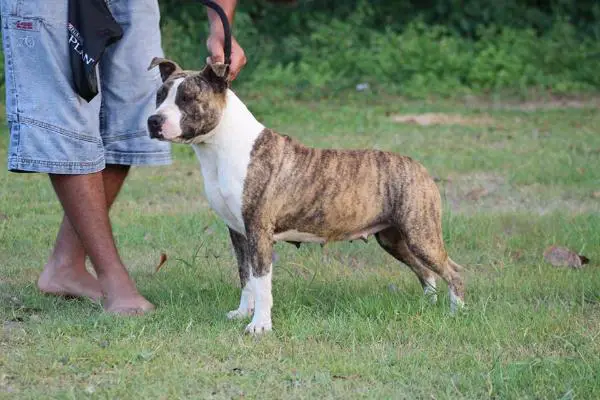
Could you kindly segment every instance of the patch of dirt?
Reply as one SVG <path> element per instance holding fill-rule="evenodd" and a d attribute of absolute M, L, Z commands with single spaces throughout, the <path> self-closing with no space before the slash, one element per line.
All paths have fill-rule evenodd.
<path fill-rule="evenodd" d="M 542 215 L 556 211 L 566 211 L 574 213 L 600 212 L 600 202 L 589 194 L 579 196 L 566 189 L 561 192 L 554 187 L 536 184 L 520 186 L 511 185 L 504 176 L 494 173 L 486 173 L 481 172 L 436 179 L 443 199 L 454 213 L 471 214 L 487 210 L 495 212 L 531 212 Z"/>
<path fill-rule="evenodd" d="M 22 344 L 26 342 L 27 334 L 24 328 L 25 324 L 24 319 L 20 317 L 17 317 L 10 320 L 5 320 L 1 322 L 0 327 L 0 353 L 5 352 L 7 348 L 9 349 L 18 344 Z"/>
<path fill-rule="evenodd" d="M 600 107 L 600 98 L 593 97 L 591 98 L 570 98 L 553 97 L 545 99 L 522 101 L 487 101 L 477 98 L 467 99 L 466 105 L 476 109 L 513 110 L 531 112 L 541 110 L 548 110 L 574 108 L 574 109 L 593 108 Z"/>
<path fill-rule="evenodd" d="M 2 330 L 4 334 L 8 335 L 17 330 L 21 330 L 24 324 L 22 321 L 11 320 L 9 321 L 4 321 L 2 325 Z"/>
<path fill-rule="evenodd" d="M 421 114 L 392 115 L 391 118 L 394 122 L 411 124 L 415 124 L 423 126 L 440 125 L 450 125 L 473 126 L 489 126 L 494 124 L 495 122 L 491 117 L 486 115 L 478 116 L 468 116 L 456 114 L 432 113 L 427 113 Z"/>
<path fill-rule="evenodd" d="M 15 388 L 11 386 L 11 383 L 14 379 L 14 377 L 9 375 L 5 373 L 1 373 L 0 376 L 0 392 L 9 393 L 15 393 L 16 389 Z"/>

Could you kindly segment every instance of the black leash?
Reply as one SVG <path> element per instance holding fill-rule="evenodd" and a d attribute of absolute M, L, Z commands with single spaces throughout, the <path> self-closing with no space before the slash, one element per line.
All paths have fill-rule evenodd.
<path fill-rule="evenodd" d="M 223 26 L 224 34 L 224 62 L 228 67 L 231 63 L 231 45 L 232 47 L 231 29 L 227 17 L 223 9 L 219 5 L 214 2 L 210 0 L 199 0 L 202 4 L 214 10 L 219 16 L 221 20 Z"/>

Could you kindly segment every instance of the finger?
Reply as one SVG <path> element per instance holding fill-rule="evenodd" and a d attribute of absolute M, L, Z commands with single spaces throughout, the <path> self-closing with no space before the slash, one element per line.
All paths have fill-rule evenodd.
<path fill-rule="evenodd" d="M 209 58 L 212 64 L 213 63 L 224 63 L 224 56 L 223 52 L 214 52 L 216 53 L 212 53 L 212 54 Z"/>
<path fill-rule="evenodd" d="M 210 54 L 209 60 L 210 59 L 212 63 L 220 62 L 224 62 L 224 50 L 222 47 L 221 43 L 219 43 L 219 41 L 210 40 L 210 38 L 207 44 L 207 48 Z"/>
<path fill-rule="evenodd" d="M 230 67 L 230 79 L 233 80 L 237 77 L 239 73 L 246 63 L 246 57 L 242 49 L 240 48 L 239 47 L 239 51 L 233 54 L 232 55 L 232 59 Z"/>
<path fill-rule="evenodd" d="M 230 66 L 229 73 L 229 78 L 231 81 L 235 80 L 239 72 L 239 67 L 235 58 L 233 58 Z"/>

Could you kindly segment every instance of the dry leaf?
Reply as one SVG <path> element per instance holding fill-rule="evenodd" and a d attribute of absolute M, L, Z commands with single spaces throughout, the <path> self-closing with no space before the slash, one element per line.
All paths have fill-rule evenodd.
<path fill-rule="evenodd" d="M 160 270 L 163 265 L 167 260 L 167 256 L 165 253 L 161 253 L 160 259 L 159 263 L 155 269 L 155 273 L 156 273 Z"/>
<path fill-rule="evenodd" d="M 556 267 L 563 267 L 580 268 L 585 264 L 589 263 L 589 259 L 586 257 L 578 254 L 564 247 L 558 246 L 549 246 L 544 252 L 544 257 L 545 261 Z"/>
<path fill-rule="evenodd" d="M 600 191 L 595 191 L 592 193 L 592 197 L 596 199 L 600 199 Z"/>

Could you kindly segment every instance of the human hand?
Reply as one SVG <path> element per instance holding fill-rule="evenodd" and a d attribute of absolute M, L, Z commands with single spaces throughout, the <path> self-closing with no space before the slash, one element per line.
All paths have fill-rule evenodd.
<path fill-rule="evenodd" d="M 224 62 L 224 34 L 222 29 L 211 29 L 211 32 L 206 44 L 210 55 L 207 59 L 207 63 Z M 231 53 L 231 62 L 229 72 L 229 79 L 234 80 L 246 63 L 247 60 L 244 51 L 233 36 L 232 38 Z"/>

